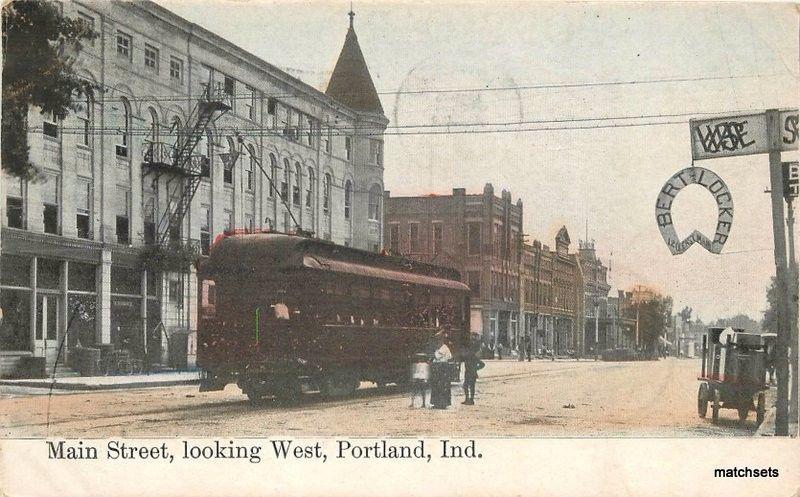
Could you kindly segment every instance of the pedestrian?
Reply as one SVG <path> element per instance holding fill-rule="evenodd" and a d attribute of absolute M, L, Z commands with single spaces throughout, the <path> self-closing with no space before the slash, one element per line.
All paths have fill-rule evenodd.
<path fill-rule="evenodd" d="M 421 407 L 426 408 L 426 395 L 431 374 L 431 370 L 427 355 L 423 353 L 415 355 L 415 361 L 411 367 L 411 386 L 412 392 L 410 409 L 414 407 L 414 401 L 417 396 L 421 397 Z"/>
<path fill-rule="evenodd" d="M 470 351 L 465 358 L 464 363 L 464 367 L 465 371 L 464 376 L 464 391 L 465 399 L 461 404 L 468 405 L 474 405 L 475 386 L 478 375 L 478 371 L 484 367 L 485 363 L 474 353 Z"/>
<path fill-rule="evenodd" d="M 496 351 L 498 360 L 501 360 L 503 351 L 504 348 L 502 343 L 498 342 L 497 346 L 496 347 Z"/>
<path fill-rule="evenodd" d="M 433 361 L 431 365 L 431 396 L 430 400 L 431 404 L 434 409 L 446 409 L 451 403 L 450 370 L 450 363 L 453 357 L 451 352 L 444 340 L 444 335 L 439 334 L 438 346 L 433 354 Z"/>
<path fill-rule="evenodd" d="M 526 333 L 525 336 L 525 352 L 527 360 L 529 363 L 531 361 L 532 347 L 532 342 L 531 337 L 530 335 Z"/>

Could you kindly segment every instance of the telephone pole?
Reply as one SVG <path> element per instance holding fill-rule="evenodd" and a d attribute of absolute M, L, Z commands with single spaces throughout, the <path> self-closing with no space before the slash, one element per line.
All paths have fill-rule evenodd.
<path fill-rule="evenodd" d="M 786 239 L 784 216 L 783 195 L 783 178 L 781 154 L 780 112 L 774 108 L 766 111 L 767 134 L 769 149 L 770 181 L 774 244 L 774 254 L 776 269 L 777 321 L 776 368 L 778 378 L 776 408 L 776 418 L 775 436 L 788 436 L 788 350 L 790 335 L 788 313 L 790 306 L 788 301 L 787 282 Z"/>
<path fill-rule="evenodd" d="M 795 253 L 794 238 L 794 221 L 793 200 L 792 196 L 787 198 L 787 216 L 786 220 L 788 240 L 789 260 L 789 274 L 790 278 L 789 293 L 789 321 L 791 357 L 790 356 L 792 381 L 790 391 L 789 414 L 794 421 L 798 423 L 798 309 L 798 280 L 800 276 L 798 273 L 798 266 Z"/>

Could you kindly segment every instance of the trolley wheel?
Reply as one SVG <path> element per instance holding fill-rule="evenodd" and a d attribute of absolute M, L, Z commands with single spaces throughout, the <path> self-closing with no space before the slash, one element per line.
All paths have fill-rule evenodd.
<path fill-rule="evenodd" d="M 701 418 L 705 418 L 707 414 L 709 398 L 709 391 L 707 383 L 701 383 L 698 390 L 697 406 L 698 410 L 698 414 Z"/>
<path fill-rule="evenodd" d="M 764 392 L 760 392 L 757 398 L 757 402 L 756 413 L 757 411 L 756 420 L 758 426 L 764 421 L 766 408 L 765 403 L 765 396 Z"/>
<path fill-rule="evenodd" d="M 740 423 L 744 423 L 747 420 L 749 412 L 749 405 L 746 405 L 738 407 L 738 415 Z"/>
<path fill-rule="evenodd" d="M 713 393 L 712 412 L 712 423 L 717 424 L 719 420 L 719 413 L 721 406 L 721 398 L 719 389 L 714 389 Z"/>

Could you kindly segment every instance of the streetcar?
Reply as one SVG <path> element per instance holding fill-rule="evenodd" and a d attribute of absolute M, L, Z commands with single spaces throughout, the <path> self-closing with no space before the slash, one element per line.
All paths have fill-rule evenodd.
<path fill-rule="evenodd" d="M 282 399 L 297 399 L 303 392 L 316 391 L 328 396 L 345 396 L 355 391 L 363 380 L 382 386 L 388 383 L 402 384 L 408 381 L 408 370 L 417 353 L 426 353 L 442 341 L 449 346 L 456 359 L 469 348 L 469 287 L 461 282 L 457 271 L 402 258 L 360 250 L 298 235 L 265 232 L 223 235 L 213 244 L 208 258 L 198 266 L 198 335 L 197 364 L 204 371 L 200 391 L 219 390 L 234 382 L 253 401 L 270 395 Z"/>

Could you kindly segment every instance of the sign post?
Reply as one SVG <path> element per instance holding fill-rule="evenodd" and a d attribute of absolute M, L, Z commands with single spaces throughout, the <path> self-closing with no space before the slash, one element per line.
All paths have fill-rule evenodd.
<path fill-rule="evenodd" d="M 790 331 L 788 325 L 788 313 L 789 307 L 787 285 L 786 238 L 784 220 L 783 191 L 783 175 L 781 157 L 782 143 L 780 125 L 780 114 L 777 110 L 771 109 L 766 112 L 767 136 L 769 147 L 769 157 L 771 198 L 773 222 L 774 254 L 776 269 L 776 286 L 778 298 L 777 317 L 776 371 L 778 378 L 776 406 L 775 431 L 775 436 L 788 436 L 788 348 Z"/>
<path fill-rule="evenodd" d="M 798 345 L 793 323 L 797 310 L 796 285 L 793 281 L 791 285 L 793 298 L 790 299 L 789 270 L 787 266 L 786 239 L 783 200 L 784 195 L 791 206 L 791 199 L 797 196 L 798 184 L 798 174 L 797 163 L 789 163 L 784 166 L 781 162 L 781 151 L 797 150 L 800 138 L 798 109 L 784 110 L 771 109 L 759 114 L 732 116 L 690 121 L 691 148 L 693 160 L 767 153 L 769 158 L 772 215 L 773 221 L 774 254 L 776 270 L 775 282 L 777 297 L 776 313 L 777 321 L 776 367 L 778 379 L 775 435 L 788 436 L 788 351 L 790 340 L 794 350 Z M 794 377 L 798 376 L 797 356 L 793 354 Z M 792 264 L 792 273 L 796 275 L 796 264 Z M 792 402 L 798 402 L 796 393 Z"/>

